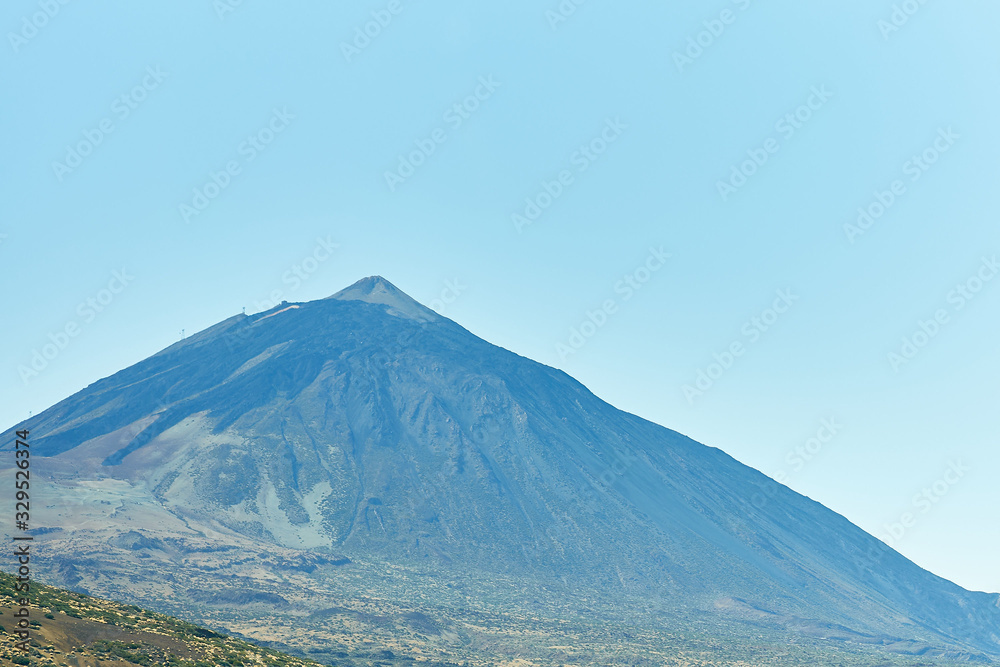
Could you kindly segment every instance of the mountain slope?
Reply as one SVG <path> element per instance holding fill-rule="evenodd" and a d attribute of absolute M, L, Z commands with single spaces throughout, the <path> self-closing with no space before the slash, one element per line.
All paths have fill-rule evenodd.
<path fill-rule="evenodd" d="M 167 539 L 193 526 L 276 547 L 431 567 L 435 572 L 506 576 L 603 591 L 610 601 L 653 600 L 669 610 L 685 609 L 817 635 L 912 646 L 958 655 L 1000 655 L 1000 596 L 968 592 L 918 567 L 839 516 L 714 449 L 607 405 L 566 374 L 491 345 L 409 298 L 385 280 L 373 276 L 321 301 L 282 305 L 258 315 L 232 317 L 74 395 L 25 423 L 54 480 L 67 486 L 113 479 L 130 489 L 121 506 L 141 505 L 156 517 L 150 536 Z"/>

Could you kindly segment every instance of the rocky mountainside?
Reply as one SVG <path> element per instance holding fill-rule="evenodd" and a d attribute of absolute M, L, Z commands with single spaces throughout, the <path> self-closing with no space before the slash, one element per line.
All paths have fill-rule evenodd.
<path fill-rule="evenodd" d="M 548 599 L 569 601 L 571 590 L 597 590 L 607 604 L 642 616 L 635 603 L 690 618 L 725 619 L 781 633 L 884 646 L 900 652 L 986 660 L 1000 656 L 1000 596 L 970 592 L 923 570 L 843 518 L 713 448 L 610 406 L 566 374 L 492 345 L 409 298 L 386 280 L 373 276 L 325 300 L 280 305 L 264 313 L 230 318 L 83 390 L 15 428 L 31 429 L 34 465 L 52 484 L 46 548 L 68 556 L 51 567 L 58 581 L 149 597 L 183 564 L 225 569 L 247 553 L 275 554 L 274 567 L 299 562 L 297 572 L 326 572 L 353 561 L 417 568 L 442 581 L 533 581 Z M 115 557 L 156 566 L 128 585 L 100 579 L 100 559 L 72 561 L 98 540 Z M 215 543 L 240 548 L 203 560 Z M 13 443 L 13 429 L 0 438 L 5 449 Z"/>

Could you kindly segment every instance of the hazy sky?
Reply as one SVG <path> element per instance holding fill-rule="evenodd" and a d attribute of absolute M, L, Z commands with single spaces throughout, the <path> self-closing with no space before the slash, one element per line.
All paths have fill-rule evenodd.
<path fill-rule="evenodd" d="M 736 1 L 669 3 L 576 2 L 433 3 L 399 0 L 356 3 L 177 0 L 167 3 L 7 0 L 3 5 L 0 257 L 3 291 L 2 429 L 226 316 L 268 308 L 270 301 L 322 298 L 367 275 L 379 274 L 489 341 L 568 372 L 614 405 L 716 446 L 850 518 L 921 565 L 969 588 L 1000 591 L 998 400 L 1000 301 L 998 210 L 1000 7 L 987 2 L 860 0 L 832 3 Z"/>

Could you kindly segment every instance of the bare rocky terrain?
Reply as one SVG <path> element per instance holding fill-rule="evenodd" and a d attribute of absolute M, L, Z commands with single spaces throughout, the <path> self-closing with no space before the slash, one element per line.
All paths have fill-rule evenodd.
<path fill-rule="evenodd" d="M 577 665 L 901 665 L 994 662 L 1000 654 L 1000 596 L 970 592 L 923 570 L 843 518 L 716 450 L 606 404 L 569 376 L 492 345 L 417 303 L 381 278 L 368 278 L 326 300 L 279 306 L 262 314 L 232 317 L 80 392 L 16 427 L 31 430 L 37 576 L 47 582 L 139 604 L 336 665 L 440 661 L 472 664 Z M 4 449 L 13 442 L 12 431 L 0 437 Z"/>

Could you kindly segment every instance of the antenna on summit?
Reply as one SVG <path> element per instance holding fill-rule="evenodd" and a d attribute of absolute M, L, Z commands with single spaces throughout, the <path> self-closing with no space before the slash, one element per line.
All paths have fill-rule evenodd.
<path fill-rule="evenodd" d="M 181 339 L 183 340 L 185 337 L 185 331 L 183 328 L 180 333 L 181 333 Z"/>

